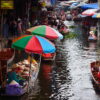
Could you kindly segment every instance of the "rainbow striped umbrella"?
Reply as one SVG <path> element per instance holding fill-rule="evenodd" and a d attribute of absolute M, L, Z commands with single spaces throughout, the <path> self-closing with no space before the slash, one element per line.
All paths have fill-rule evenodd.
<path fill-rule="evenodd" d="M 38 35 L 44 37 L 45 37 L 52 40 L 53 39 L 63 39 L 63 35 L 60 33 L 55 29 L 51 27 L 44 25 L 40 25 L 38 26 L 37 26 L 27 29 L 26 32 L 27 33 L 34 35 Z"/>
<path fill-rule="evenodd" d="M 91 17 L 94 18 L 100 18 L 100 13 L 96 13 Z"/>
<path fill-rule="evenodd" d="M 44 53 L 54 53 L 56 49 L 53 43 L 43 37 L 39 36 L 27 35 L 23 36 L 22 36 L 18 38 L 15 40 L 14 41 L 12 45 L 12 49 L 13 48 L 20 50 L 25 50 L 26 52 L 33 53 L 41 54 Z"/>

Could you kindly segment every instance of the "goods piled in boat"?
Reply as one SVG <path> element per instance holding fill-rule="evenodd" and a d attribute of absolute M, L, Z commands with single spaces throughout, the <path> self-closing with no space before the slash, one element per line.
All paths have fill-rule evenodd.
<path fill-rule="evenodd" d="M 18 96 L 23 94 L 26 93 L 29 87 L 28 88 L 29 84 L 29 79 L 30 81 L 30 87 L 34 86 L 34 83 L 37 77 L 39 70 L 39 66 L 36 60 L 34 59 L 33 58 L 30 62 L 30 59 L 26 59 L 24 60 L 19 62 L 12 65 L 12 67 L 8 68 L 7 75 L 7 80 L 5 86 L 5 93 L 3 94 L 13 96 Z"/>

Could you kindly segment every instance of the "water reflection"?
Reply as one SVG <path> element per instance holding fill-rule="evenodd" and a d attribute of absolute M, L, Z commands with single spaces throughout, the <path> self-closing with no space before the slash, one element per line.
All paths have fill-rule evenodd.
<path fill-rule="evenodd" d="M 44 100 L 46 100 L 44 99 L 49 100 L 49 96 L 50 96 L 52 91 L 51 84 L 51 75 L 53 66 L 52 62 L 46 62 L 42 63 L 39 75 L 39 79 L 40 91 L 41 98 L 40 100 L 42 100 L 42 99 Z"/>
<path fill-rule="evenodd" d="M 77 39 L 67 39 L 69 40 L 65 40 L 62 44 L 62 47 L 60 42 L 60 44 L 57 44 L 58 45 L 57 48 L 59 53 L 56 58 L 56 67 L 55 71 L 56 71 L 55 75 L 56 77 L 55 79 L 56 85 L 59 79 L 59 83 L 57 84 L 62 83 L 58 86 L 60 87 L 56 90 L 59 91 L 53 94 L 56 94 L 51 97 L 55 99 L 56 100 L 99 100 L 99 95 L 96 94 L 92 83 L 91 80 L 91 74 L 89 65 L 91 64 L 89 63 L 98 59 L 97 50 L 98 50 L 97 45 L 97 43 L 84 43 L 88 41 L 83 42 L 83 40 Z M 61 76 L 65 78 L 61 79 L 60 78 Z M 55 84 L 53 84 L 55 88 L 56 88 Z M 59 73 L 59 69 L 61 70 Z M 60 48 L 59 46 L 60 45 Z"/>

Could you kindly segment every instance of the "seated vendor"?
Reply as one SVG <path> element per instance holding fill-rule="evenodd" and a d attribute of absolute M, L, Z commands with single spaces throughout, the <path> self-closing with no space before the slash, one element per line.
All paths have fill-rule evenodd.
<path fill-rule="evenodd" d="M 88 39 L 91 40 L 97 40 L 97 38 L 94 32 L 95 31 L 91 31 L 90 30 Z"/>
<path fill-rule="evenodd" d="M 22 79 L 19 75 L 18 76 L 15 69 L 13 68 L 12 67 L 12 71 L 8 72 L 8 78 L 7 83 L 9 84 L 14 80 L 21 85 L 23 85 L 23 82 L 26 80 Z"/>
<path fill-rule="evenodd" d="M 8 81 L 7 81 L 9 85 L 10 82 L 14 80 L 19 83 L 19 78 L 18 80 L 16 72 L 10 71 L 12 72 L 8 72 Z"/>

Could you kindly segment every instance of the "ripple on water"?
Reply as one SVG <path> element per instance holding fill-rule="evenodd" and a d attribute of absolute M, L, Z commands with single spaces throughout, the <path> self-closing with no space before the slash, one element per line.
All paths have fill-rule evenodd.
<path fill-rule="evenodd" d="M 56 100 L 99 100 L 98 97 L 95 92 L 92 84 L 91 79 L 90 66 L 89 68 L 90 64 L 91 61 L 95 61 L 97 58 L 97 53 L 95 48 L 91 49 L 92 48 L 84 49 L 83 48 L 84 46 L 81 41 L 79 41 L 76 39 L 72 39 L 70 40 L 66 40 L 64 41 L 62 46 L 57 45 L 58 53 L 56 59 L 56 67 L 57 67 L 55 75 L 57 74 L 56 79 L 55 77 L 55 82 L 54 87 L 58 86 L 58 88 L 54 88 L 57 90 L 55 91 L 53 96 L 50 96 Z"/>

